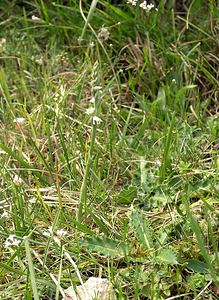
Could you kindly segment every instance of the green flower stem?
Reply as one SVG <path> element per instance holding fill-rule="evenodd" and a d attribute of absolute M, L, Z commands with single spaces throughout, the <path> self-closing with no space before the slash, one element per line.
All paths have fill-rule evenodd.
<path fill-rule="evenodd" d="M 86 211 L 87 197 L 87 182 L 90 171 L 92 161 L 93 151 L 95 141 L 96 133 L 96 124 L 95 122 L 92 126 L 91 135 L 90 145 L 86 167 L 84 175 L 83 180 L 80 191 L 79 206 L 77 216 L 77 221 L 80 222 L 81 222 L 83 213 L 83 210 Z"/>

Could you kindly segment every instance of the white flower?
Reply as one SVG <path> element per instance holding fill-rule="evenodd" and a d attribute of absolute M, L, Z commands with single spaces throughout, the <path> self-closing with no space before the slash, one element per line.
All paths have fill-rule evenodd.
<path fill-rule="evenodd" d="M 149 11 L 155 7 L 155 5 L 153 4 L 148 4 L 147 7 L 148 12 Z"/>
<path fill-rule="evenodd" d="M 10 214 L 6 211 L 4 211 L 0 218 L 2 219 L 8 216 Z"/>
<path fill-rule="evenodd" d="M 25 118 L 21 117 L 17 118 L 16 117 L 13 121 L 14 123 L 21 124 L 25 122 Z"/>
<path fill-rule="evenodd" d="M 172 82 L 175 84 L 176 83 L 176 79 L 172 79 Z"/>
<path fill-rule="evenodd" d="M 130 5 L 136 6 L 137 4 L 137 0 L 127 0 L 127 4 L 132 4 Z"/>
<path fill-rule="evenodd" d="M 63 98 L 65 94 L 65 87 L 66 86 L 62 85 L 60 87 L 60 94 Z"/>
<path fill-rule="evenodd" d="M 93 124 L 97 124 L 97 125 L 101 123 L 102 121 L 98 116 L 94 116 L 93 119 Z"/>
<path fill-rule="evenodd" d="M 153 7 L 154 9 L 154 4 L 147 4 L 147 1 L 144 1 L 138 6 L 145 10 L 150 11 Z"/>
<path fill-rule="evenodd" d="M 23 183 L 23 181 L 21 177 L 18 176 L 20 175 L 15 174 L 13 178 L 13 182 L 15 185 L 19 185 Z"/>
<path fill-rule="evenodd" d="M 90 100 L 91 105 L 92 104 L 95 104 L 95 98 L 93 96 Z"/>
<path fill-rule="evenodd" d="M 58 230 L 56 232 L 57 237 L 60 239 L 65 236 L 66 236 L 68 232 L 66 230 L 62 229 Z"/>
<path fill-rule="evenodd" d="M 0 51 L 4 51 L 5 46 L 6 42 L 6 40 L 7 39 L 4 38 L 0 39 Z"/>
<path fill-rule="evenodd" d="M 62 100 L 65 95 L 66 88 L 65 85 L 61 85 L 57 91 L 54 96 L 54 100 L 57 101 L 57 105 L 60 100 L 61 98 Z M 59 111 L 59 106 L 58 104 L 57 111 Z"/>
<path fill-rule="evenodd" d="M 102 90 L 102 86 L 94 86 L 93 89 L 95 91 L 101 91 Z"/>
<path fill-rule="evenodd" d="M 6 39 L 5 38 L 1 38 L 3 39 L 0 39 L 0 46 L 2 46 L 6 43 Z"/>
<path fill-rule="evenodd" d="M 35 16 L 36 15 L 32 15 L 31 19 L 34 21 L 37 21 L 42 20 L 40 18 Z"/>
<path fill-rule="evenodd" d="M 52 231 L 52 226 L 49 226 L 47 230 L 46 228 L 45 232 L 44 230 L 42 234 L 47 237 L 51 236 L 53 232 Z"/>
<path fill-rule="evenodd" d="M 5 248 L 12 246 L 17 246 L 22 242 L 16 238 L 15 235 L 9 235 L 7 239 L 6 240 L 3 245 L 4 245 Z"/>
<path fill-rule="evenodd" d="M 108 39 L 110 34 L 108 29 L 104 27 L 102 27 L 99 32 L 98 34 L 98 38 L 105 40 L 107 40 Z"/>
<path fill-rule="evenodd" d="M 89 44 L 89 48 L 93 48 L 95 45 L 93 41 L 92 40 Z"/>
<path fill-rule="evenodd" d="M 83 41 L 82 37 L 80 37 L 77 39 L 79 44 Z"/>
<path fill-rule="evenodd" d="M 95 109 L 94 107 L 89 107 L 89 108 L 85 110 L 85 113 L 89 115 L 92 115 L 94 113 Z"/>
<path fill-rule="evenodd" d="M 35 61 L 37 64 L 42 65 L 43 65 L 43 57 L 38 57 L 40 58 L 36 58 Z"/>

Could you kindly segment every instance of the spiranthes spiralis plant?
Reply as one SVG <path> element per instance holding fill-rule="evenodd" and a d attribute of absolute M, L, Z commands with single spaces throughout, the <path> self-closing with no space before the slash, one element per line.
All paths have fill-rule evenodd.
<path fill-rule="evenodd" d="M 92 73 L 91 90 L 91 97 L 92 95 L 90 102 L 91 106 L 87 109 L 86 113 L 90 115 L 92 120 L 92 125 L 90 137 L 90 142 L 88 154 L 86 164 L 86 166 L 81 187 L 80 192 L 79 206 L 77 216 L 77 220 L 80 224 L 82 218 L 83 212 L 83 210 L 86 211 L 87 195 L 87 185 L 88 177 L 90 173 L 91 164 L 92 164 L 93 153 L 95 142 L 97 126 L 101 121 L 101 119 L 97 116 L 98 114 L 98 109 L 100 105 L 102 97 L 102 87 L 100 83 L 99 76 L 99 64 L 97 60 L 94 65 Z"/>

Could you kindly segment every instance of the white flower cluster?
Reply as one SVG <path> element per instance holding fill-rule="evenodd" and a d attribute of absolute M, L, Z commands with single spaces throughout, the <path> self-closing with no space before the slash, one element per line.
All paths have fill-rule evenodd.
<path fill-rule="evenodd" d="M 136 6 L 137 4 L 137 0 L 127 0 L 127 4 L 132 4 L 130 5 Z"/>
<path fill-rule="evenodd" d="M 90 102 L 91 106 L 85 110 L 85 113 L 92 116 L 92 121 L 93 125 L 98 125 L 103 121 L 96 115 L 102 96 L 102 86 L 99 85 L 98 72 L 99 68 L 98 63 L 97 61 L 94 65 L 94 68 L 92 74 L 92 79 L 91 83 L 92 89 L 92 96 L 90 100 Z"/>
<path fill-rule="evenodd" d="M 108 29 L 106 27 L 102 26 L 98 34 L 98 38 L 102 40 L 106 40 L 105 41 L 109 39 L 110 33 Z"/>
<path fill-rule="evenodd" d="M 6 43 L 6 39 L 5 38 L 1 38 L 0 41 L 0 52 L 3 52 L 5 49 Z"/>
<path fill-rule="evenodd" d="M 19 175 L 15 174 L 13 178 L 13 183 L 16 185 L 20 185 L 24 183 L 22 179 Z"/>
<path fill-rule="evenodd" d="M 140 3 L 139 6 L 141 8 L 147 11 L 148 12 L 152 10 L 155 6 L 154 4 L 150 3 L 148 5 L 147 1 L 144 1 Z M 138 0 L 127 0 L 127 3 L 133 5 L 133 6 L 137 6 L 137 4 Z"/>
<path fill-rule="evenodd" d="M 46 229 L 43 233 L 43 234 L 45 237 L 49 237 L 53 235 L 54 235 L 59 239 L 61 239 L 67 235 L 69 233 L 66 230 L 62 229 L 58 230 L 55 232 L 53 232 L 53 230 L 52 226 L 49 226 L 48 229 Z"/>
<path fill-rule="evenodd" d="M 32 15 L 31 19 L 34 21 L 40 21 L 42 20 L 38 17 L 34 15 Z"/>
<path fill-rule="evenodd" d="M 26 119 L 22 117 L 17 117 L 19 118 L 16 118 L 12 121 L 17 124 L 21 124 L 25 122 L 26 120 Z"/>
<path fill-rule="evenodd" d="M 5 248 L 12 246 L 18 246 L 20 244 L 21 240 L 18 240 L 15 235 L 12 234 L 11 236 L 10 234 L 6 240 L 3 245 L 4 245 Z"/>
<path fill-rule="evenodd" d="M 92 106 L 88 108 L 85 110 L 85 113 L 89 115 L 93 115 L 95 112 L 95 107 Z M 93 124 L 97 124 L 97 125 L 101 123 L 102 121 L 98 116 L 94 115 L 92 120 Z M 92 103 L 92 98 L 90 102 Z"/>
<path fill-rule="evenodd" d="M 3 219 L 8 217 L 9 215 L 10 214 L 6 211 L 4 211 L 1 216 L 0 219 Z"/>

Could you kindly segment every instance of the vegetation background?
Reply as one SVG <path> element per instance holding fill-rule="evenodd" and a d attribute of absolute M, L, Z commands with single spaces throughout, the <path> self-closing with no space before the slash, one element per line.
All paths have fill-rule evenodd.
<path fill-rule="evenodd" d="M 140 7 L 142 0 L 133 5 L 124 1 L 78 1 L 74 0 L 40 1 L 14 1 L 1 1 L 0 10 L 0 186 L 0 299 L 61 299 L 65 288 L 78 285 L 92 276 L 107 278 L 112 282 L 118 299 L 219 299 L 218 223 L 219 181 L 218 177 L 219 167 L 218 151 L 219 147 L 219 71 L 219 13 L 217 0 L 172 1 L 157 1 L 151 10 Z"/>

